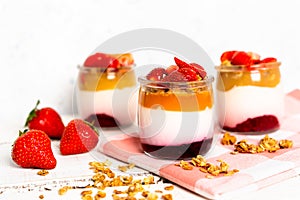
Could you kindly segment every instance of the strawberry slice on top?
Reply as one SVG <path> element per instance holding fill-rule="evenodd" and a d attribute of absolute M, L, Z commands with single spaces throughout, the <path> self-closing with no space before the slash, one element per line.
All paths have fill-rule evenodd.
<path fill-rule="evenodd" d="M 120 64 L 118 60 L 115 58 L 107 54 L 97 52 L 97 53 L 94 54 L 90 56 L 85 60 L 84 65 L 86 67 L 91 67 L 106 68 L 110 67 L 111 68 L 119 68 Z"/>
<path fill-rule="evenodd" d="M 259 62 L 262 63 L 268 63 L 277 62 L 277 59 L 273 57 L 268 57 L 263 59 Z"/>
<path fill-rule="evenodd" d="M 159 81 L 161 80 L 168 74 L 164 68 L 158 67 L 159 68 L 154 68 L 154 69 L 150 71 L 146 77 L 149 80 L 155 81 Z"/>
<path fill-rule="evenodd" d="M 176 57 L 174 57 L 174 60 L 176 64 L 179 68 L 179 69 L 184 68 L 189 68 L 196 72 L 197 76 L 198 75 L 203 79 L 207 76 L 206 72 L 202 66 L 196 63 L 187 63 L 183 61 Z M 188 81 L 195 80 L 193 79 L 195 78 L 190 78 L 192 79 Z M 190 73 L 190 74 L 193 72 L 187 72 L 185 73 Z M 198 80 L 198 79 L 194 79 L 196 80 Z"/>
<path fill-rule="evenodd" d="M 145 77 L 149 80 L 156 81 L 179 82 L 183 82 L 196 81 L 204 79 L 207 75 L 206 72 L 202 66 L 196 63 L 188 63 L 176 57 L 174 57 L 174 62 L 175 60 L 176 65 L 171 65 L 166 69 L 160 67 L 156 68 L 149 72 L 147 76 Z"/>
<path fill-rule="evenodd" d="M 249 66 L 253 64 L 253 61 L 250 55 L 247 53 L 243 51 L 238 51 L 240 52 L 235 53 L 233 56 L 231 60 L 231 64 L 234 65 L 242 65 Z"/>
<path fill-rule="evenodd" d="M 234 51 L 227 51 L 222 54 L 220 58 L 222 64 L 223 63 L 227 61 L 231 61 L 232 57 L 239 51 L 232 50 Z"/>
<path fill-rule="evenodd" d="M 199 76 L 203 79 L 207 76 L 207 74 L 204 68 L 200 65 L 196 63 L 190 63 L 192 69 L 197 72 Z"/>
<path fill-rule="evenodd" d="M 194 70 L 190 68 L 184 67 L 185 68 L 181 68 L 177 71 L 182 74 L 183 74 L 184 78 L 188 81 L 195 81 L 199 80 L 199 78 L 197 74 Z"/>
<path fill-rule="evenodd" d="M 178 59 L 180 58 L 174 57 L 174 60 L 176 64 L 179 68 L 189 68 L 190 66 L 191 65 L 187 63 L 182 60 Z"/>

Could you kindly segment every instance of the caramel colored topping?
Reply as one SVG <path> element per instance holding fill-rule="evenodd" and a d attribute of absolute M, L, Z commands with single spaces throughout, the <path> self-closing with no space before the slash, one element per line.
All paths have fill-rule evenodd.
<path fill-rule="evenodd" d="M 118 89 L 122 89 L 127 87 L 131 87 L 136 85 L 136 80 L 134 71 L 129 68 L 122 68 L 115 72 L 111 72 L 107 71 L 103 72 L 101 70 L 93 69 L 94 68 L 90 69 L 86 68 L 88 69 L 81 69 L 81 70 L 79 74 L 78 81 L 79 89 L 81 90 L 94 91 L 105 90 Z"/>
<path fill-rule="evenodd" d="M 212 107 L 213 103 L 212 91 L 210 90 L 186 91 L 174 92 L 170 91 L 170 90 L 166 92 L 162 90 L 158 90 L 153 92 L 149 91 L 145 91 L 141 90 L 140 93 L 140 98 L 139 103 L 143 106 L 149 108 L 158 109 L 162 109 L 172 111 L 194 111 L 205 110 L 207 107 L 210 108 Z"/>
<path fill-rule="evenodd" d="M 222 68 L 218 70 L 217 85 L 217 89 L 223 91 L 227 91 L 234 87 L 235 86 L 251 86 L 272 87 L 276 87 L 280 82 L 280 76 L 281 78 L 279 67 L 271 67 L 269 68 L 264 68 L 256 70 L 249 71 L 245 70 L 222 70 Z"/>

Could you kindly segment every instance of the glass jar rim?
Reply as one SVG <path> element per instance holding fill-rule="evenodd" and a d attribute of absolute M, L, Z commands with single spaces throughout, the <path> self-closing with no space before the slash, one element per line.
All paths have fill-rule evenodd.
<path fill-rule="evenodd" d="M 179 82 L 161 81 L 149 80 L 145 77 L 147 76 L 142 76 L 138 77 L 138 81 L 141 85 L 145 85 L 153 87 L 162 87 L 162 88 L 166 86 L 169 87 L 190 87 L 188 88 L 204 87 L 210 85 L 214 80 L 214 76 L 210 75 L 204 79 L 196 81 Z"/>
<path fill-rule="evenodd" d="M 80 71 L 89 72 L 105 72 L 108 67 L 86 67 L 82 65 L 77 65 L 77 69 Z M 135 64 L 131 64 L 133 65 L 124 66 L 120 68 L 117 69 L 127 69 L 129 70 L 134 68 L 135 66 Z"/>
<path fill-rule="evenodd" d="M 281 64 L 281 62 L 272 62 L 270 63 L 265 63 L 255 64 L 250 66 L 244 65 L 229 65 L 231 66 L 224 65 L 220 65 L 215 67 L 217 71 L 229 71 L 227 72 L 234 71 L 248 71 L 261 70 L 265 70 L 274 68 L 278 68 Z"/>

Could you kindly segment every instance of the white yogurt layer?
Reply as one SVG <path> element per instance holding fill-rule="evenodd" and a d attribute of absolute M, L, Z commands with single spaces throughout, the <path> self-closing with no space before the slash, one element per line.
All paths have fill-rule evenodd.
<path fill-rule="evenodd" d="M 265 115 L 272 115 L 276 116 L 279 120 L 283 117 L 284 111 L 284 101 L 283 90 L 281 84 L 279 84 L 275 87 L 246 86 L 237 86 L 227 91 L 223 91 L 217 90 L 217 108 L 219 123 L 222 126 L 234 127 L 238 124 L 245 121 L 249 118 L 252 118 Z"/>
<path fill-rule="evenodd" d="M 107 90 L 93 91 L 86 91 L 77 89 L 77 106 L 79 114 L 84 120 L 92 114 L 105 114 L 113 117 L 118 121 L 120 126 L 129 125 L 135 122 L 136 118 L 137 102 L 137 93 L 134 87 L 129 87 L 122 89 Z"/>
<path fill-rule="evenodd" d="M 213 123 L 213 110 L 208 108 L 203 111 L 191 112 L 187 112 L 169 111 L 158 109 L 152 109 L 140 106 L 139 116 L 140 136 L 142 142 L 152 145 L 164 146 L 171 145 L 177 145 L 188 144 L 201 141 L 206 138 L 211 138 L 214 124 Z"/>

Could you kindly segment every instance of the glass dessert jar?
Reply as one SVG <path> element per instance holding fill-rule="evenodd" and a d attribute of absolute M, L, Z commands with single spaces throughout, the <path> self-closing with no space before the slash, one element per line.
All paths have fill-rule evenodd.
<path fill-rule="evenodd" d="M 88 58 L 83 66 L 79 66 L 79 71 L 77 83 L 77 107 L 80 117 L 93 124 L 99 127 L 115 127 L 128 126 L 135 122 L 135 119 L 137 107 L 137 95 L 135 92 L 137 84 L 135 74 L 132 68 L 133 64 L 133 60 L 131 54 L 110 54 L 96 53 Z M 91 57 L 95 60 L 101 60 L 101 62 L 96 63 L 96 62 L 89 60 Z"/>
<path fill-rule="evenodd" d="M 139 77 L 140 88 L 139 92 L 138 115 L 138 123 L 140 130 L 139 136 L 142 148 L 145 153 L 152 157 L 164 159 L 189 159 L 200 154 L 203 155 L 209 151 L 213 141 L 214 123 L 213 116 L 214 118 L 213 109 L 214 105 L 213 98 L 213 91 L 212 84 L 214 77 L 206 77 L 200 80 L 187 81 L 169 78 L 167 71 L 162 80 L 155 80 L 148 77 Z"/>
<path fill-rule="evenodd" d="M 234 58 L 240 56 L 241 52 L 234 51 L 233 56 L 225 57 L 226 51 L 221 57 L 222 64 L 216 67 L 217 71 L 216 101 L 217 103 L 216 107 L 218 118 L 219 127 L 224 131 L 246 134 L 260 134 L 269 133 L 278 130 L 280 127 L 280 122 L 284 113 L 284 94 L 281 80 L 280 67 L 281 63 L 274 58 L 268 58 L 261 60 L 257 54 L 242 52 L 243 56 L 250 55 L 249 59 L 236 59 Z"/>

